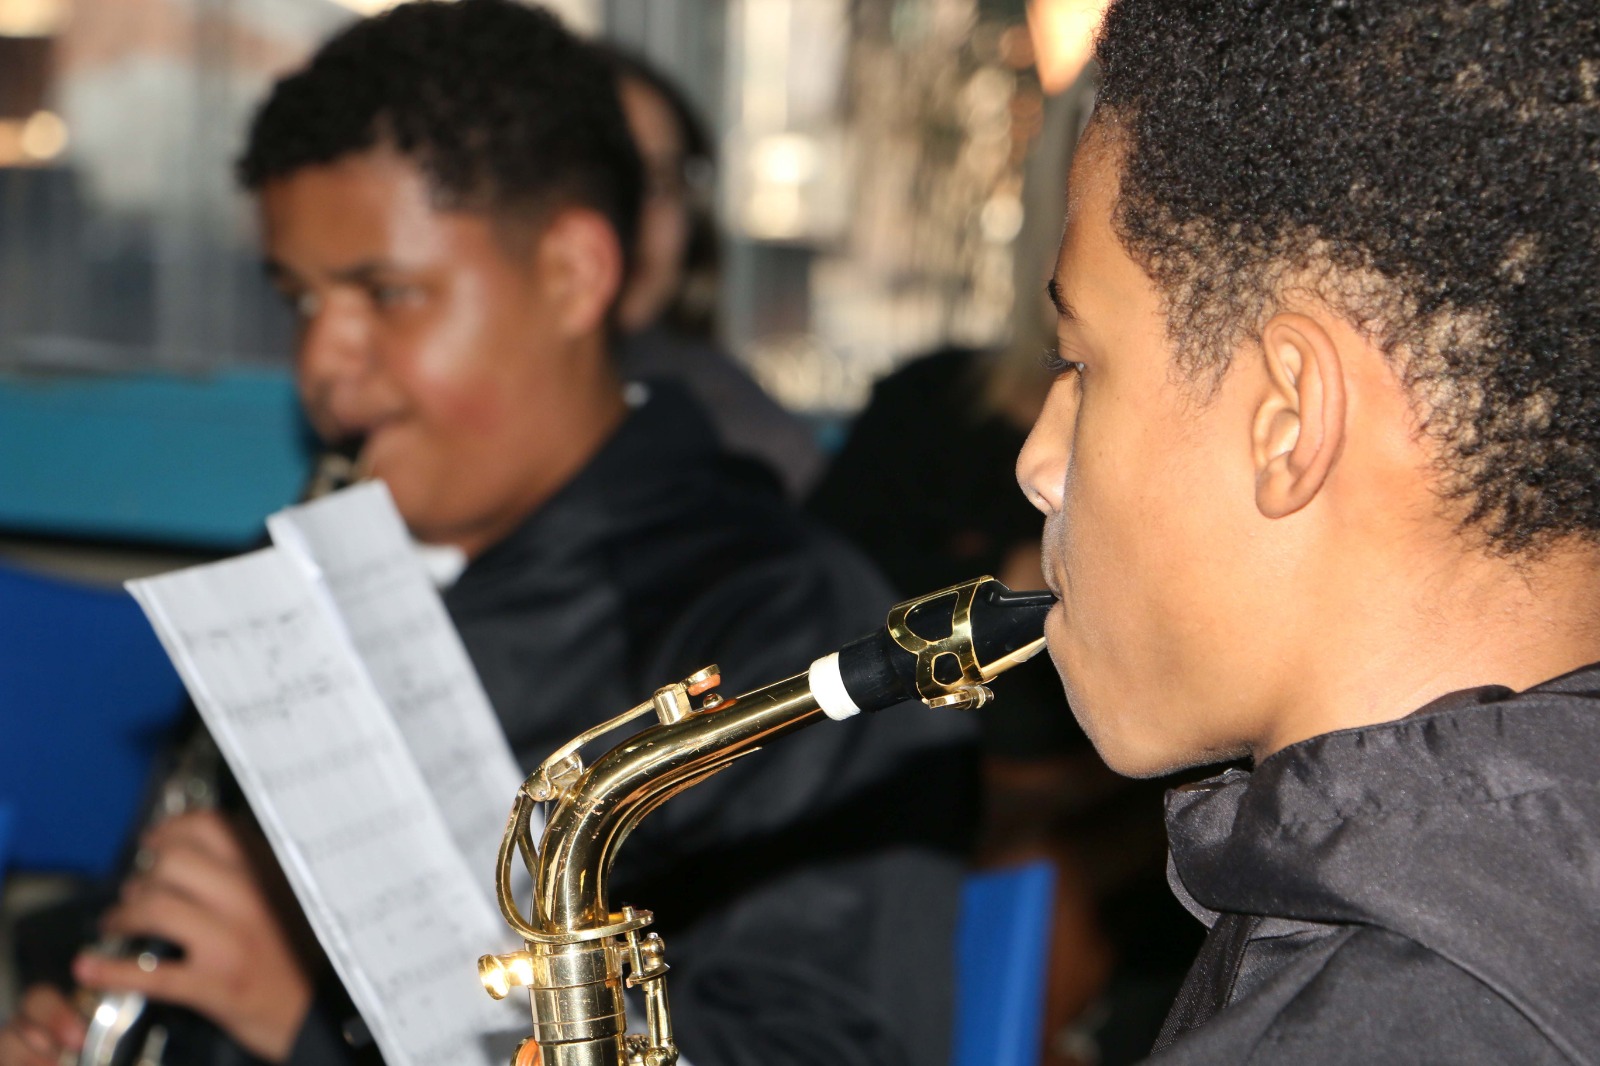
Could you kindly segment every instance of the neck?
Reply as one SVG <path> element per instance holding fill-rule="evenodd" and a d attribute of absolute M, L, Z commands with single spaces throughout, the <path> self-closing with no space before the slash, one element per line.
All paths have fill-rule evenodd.
<path fill-rule="evenodd" d="M 1365 581 L 1345 583 L 1319 615 L 1320 633 L 1302 645 L 1314 652 L 1278 705 L 1282 710 L 1253 749 L 1257 761 L 1288 745 L 1326 732 L 1395 720 L 1452 691 L 1499 684 L 1518 691 L 1600 660 L 1600 552 L 1588 547 L 1565 546 L 1531 561 L 1498 559 L 1474 550 L 1433 560 L 1434 565 L 1382 568 L 1329 567 L 1329 572 L 1369 574 Z"/>
<path fill-rule="evenodd" d="M 571 372 L 561 388 L 550 390 L 559 394 L 559 401 L 544 403 L 538 413 L 530 411 L 527 420 L 531 432 L 538 435 L 519 450 L 525 461 L 513 487 L 503 495 L 501 505 L 482 514 L 476 522 L 430 539 L 460 548 L 470 561 L 504 539 L 575 478 L 588 465 L 628 415 L 622 383 L 602 337 L 596 336 L 580 351 L 566 353 Z M 516 462 L 513 456 L 505 456 L 507 465 Z"/>

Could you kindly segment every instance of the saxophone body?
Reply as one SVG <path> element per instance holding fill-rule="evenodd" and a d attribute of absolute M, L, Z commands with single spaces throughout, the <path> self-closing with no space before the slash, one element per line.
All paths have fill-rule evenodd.
<path fill-rule="evenodd" d="M 714 665 L 656 692 L 652 699 L 575 738 L 547 759 L 519 789 L 500 849 L 496 881 L 499 909 L 526 946 L 517 952 L 480 958 L 479 974 L 489 994 L 502 999 L 518 986 L 529 990 L 534 1032 L 513 1061 L 522 1066 L 542 1055 L 544 1066 L 670 1066 L 678 1060 L 664 978 L 669 970 L 661 937 L 646 931 L 654 916 L 631 905 L 612 911 L 606 889 L 613 860 L 632 828 L 666 801 L 764 746 L 800 729 L 920 698 L 931 707 L 974 708 L 993 698 L 987 682 L 1041 650 L 1043 619 L 1054 599 L 1047 593 L 1013 593 L 993 578 L 981 578 L 900 604 L 890 611 L 887 627 L 815 662 L 807 672 L 729 699 L 715 692 L 721 674 Z M 656 719 L 585 767 L 579 752 L 585 744 L 635 719 Z M 534 878 L 531 910 L 525 914 L 512 889 L 512 867 L 520 856 Z M 643 996 L 647 1033 L 627 1034 L 625 992 L 636 988 Z M 539 847 L 531 839 L 536 805 L 551 804 Z"/>

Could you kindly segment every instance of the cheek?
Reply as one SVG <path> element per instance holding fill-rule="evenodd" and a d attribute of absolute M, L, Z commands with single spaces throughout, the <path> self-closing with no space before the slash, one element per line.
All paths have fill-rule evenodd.
<path fill-rule="evenodd" d="M 1158 437 L 1142 430 L 1144 420 L 1124 426 L 1097 426 L 1090 414 L 1081 425 L 1082 430 L 1063 489 L 1066 520 L 1061 536 L 1073 570 L 1073 585 L 1103 601 L 1102 608 L 1138 608 L 1169 582 L 1181 552 L 1189 489 Z"/>
<path fill-rule="evenodd" d="M 1239 635 L 1250 621 L 1246 591 L 1259 568 L 1247 509 L 1253 497 L 1248 471 L 1233 459 L 1225 419 L 1199 426 L 1191 435 L 1160 431 L 1193 413 L 1146 413 L 1142 424 L 1155 430 L 1102 431 L 1098 443 L 1078 451 L 1067 482 L 1067 517 L 1060 539 L 1069 560 L 1067 626 L 1056 635 L 1057 659 L 1081 723 L 1109 765 L 1138 777 L 1194 762 L 1197 754 L 1217 748 L 1225 715 L 1204 713 L 1237 673 Z"/>
<path fill-rule="evenodd" d="M 427 430 L 472 436 L 492 434 L 513 415 L 509 398 L 518 391 L 515 380 L 517 331 L 480 312 L 471 301 L 457 300 L 450 311 L 421 317 L 396 329 L 388 366 L 409 397 L 413 413 Z"/>
<path fill-rule="evenodd" d="M 431 429 L 472 436 L 491 433 L 506 420 L 507 414 L 503 400 L 508 391 L 503 383 L 485 367 L 471 366 L 420 373 L 414 377 L 412 391 L 421 420 Z"/>
<path fill-rule="evenodd" d="M 1195 616 L 1205 608 L 1210 546 L 1207 511 L 1222 493 L 1205 479 L 1202 447 L 1148 427 L 1165 424 L 1145 413 L 1120 425 L 1097 426 L 1088 410 L 1064 488 L 1065 520 L 1059 533 L 1066 574 L 1071 654 L 1084 676 L 1083 685 L 1101 692 L 1119 691 L 1183 672 Z"/>

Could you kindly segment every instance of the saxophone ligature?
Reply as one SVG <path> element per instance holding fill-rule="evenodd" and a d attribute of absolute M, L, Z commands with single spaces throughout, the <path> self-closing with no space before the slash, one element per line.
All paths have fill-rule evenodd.
<path fill-rule="evenodd" d="M 647 930 L 653 914 L 629 905 L 612 912 L 605 891 L 613 857 L 631 829 L 666 801 L 772 741 L 826 719 L 838 720 L 917 699 L 933 708 L 976 709 L 993 698 L 988 682 L 1041 651 L 1043 622 L 1055 599 L 1049 592 L 1013 592 L 994 578 L 982 577 L 892 607 L 885 627 L 815 661 L 807 672 L 729 699 L 714 691 L 721 681 L 718 667 L 710 665 L 563 745 L 524 782 L 515 799 L 497 861 L 496 888 L 501 913 L 526 944 L 522 950 L 480 958 L 479 975 L 489 995 L 501 1000 L 517 987 L 528 989 L 534 1034 L 519 1047 L 513 1066 L 542 1060 L 545 1066 L 672 1066 L 678 1059 L 664 979 L 668 969 L 661 937 Z M 586 744 L 629 722 L 654 715 L 655 721 L 585 766 L 580 751 Z M 512 889 L 512 869 L 519 856 L 533 877 L 532 913 L 524 913 Z M 636 989 L 644 1000 L 646 1033 L 627 1034 L 623 989 Z M 532 840 L 533 814 L 538 804 L 549 805 L 539 847 Z"/>

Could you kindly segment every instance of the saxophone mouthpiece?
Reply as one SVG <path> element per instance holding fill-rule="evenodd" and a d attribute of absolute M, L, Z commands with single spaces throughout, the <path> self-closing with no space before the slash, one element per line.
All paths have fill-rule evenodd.
<path fill-rule="evenodd" d="M 886 628 L 847 644 L 839 652 L 816 661 L 809 672 L 813 690 L 828 717 L 839 719 L 917 699 L 933 707 L 976 708 L 993 698 L 986 684 L 1007 670 L 1031 658 L 1044 648 L 1043 625 L 1056 597 L 1048 591 L 1013 591 L 993 577 L 982 577 L 901 603 L 890 611 Z"/>

